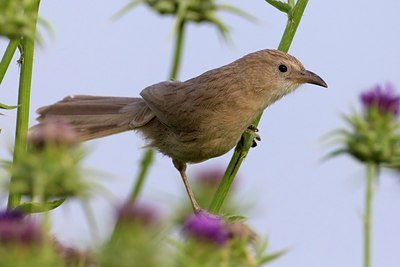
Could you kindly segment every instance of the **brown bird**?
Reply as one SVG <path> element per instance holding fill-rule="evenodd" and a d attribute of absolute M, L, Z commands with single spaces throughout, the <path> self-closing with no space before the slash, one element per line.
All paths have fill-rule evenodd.
<path fill-rule="evenodd" d="M 149 86 L 141 91 L 141 98 L 89 96 L 83 95 L 69 96 L 54 104 L 38 109 L 39 116 L 38 120 L 42 122 L 62 120 L 68 122 L 76 131 L 81 142 L 130 130 L 139 130 L 148 142 L 148 146 L 156 149 L 167 156 L 171 157 L 174 165 L 180 173 L 195 212 L 201 210 L 190 188 L 185 171 L 187 163 L 196 163 L 225 154 L 237 144 L 242 134 L 253 122 L 264 109 L 285 95 L 293 91 L 300 85 L 304 83 L 309 83 L 327 87 L 326 83 L 317 75 L 305 69 L 301 62 L 292 56 L 277 50 L 262 50 L 247 55 L 227 65 L 206 72 L 196 77 L 183 82 L 177 81 L 166 81 Z"/>

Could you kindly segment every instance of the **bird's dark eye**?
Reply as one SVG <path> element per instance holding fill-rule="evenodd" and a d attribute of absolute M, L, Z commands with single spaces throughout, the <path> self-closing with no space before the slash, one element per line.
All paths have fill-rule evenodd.
<path fill-rule="evenodd" d="M 282 64 L 280 66 L 279 64 L 279 68 L 278 66 L 280 72 L 284 73 L 287 72 L 287 66 Z"/>

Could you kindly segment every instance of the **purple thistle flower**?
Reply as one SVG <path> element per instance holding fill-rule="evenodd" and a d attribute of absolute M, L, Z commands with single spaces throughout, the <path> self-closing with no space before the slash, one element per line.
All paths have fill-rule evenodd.
<path fill-rule="evenodd" d="M 17 211 L 4 211 L 0 213 L 0 243 L 3 244 L 15 243 L 26 244 L 40 244 L 42 240 L 42 235 L 40 226 L 35 223 L 24 216 L 23 212 Z"/>
<path fill-rule="evenodd" d="M 117 216 L 118 222 L 122 222 L 120 221 L 131 223 L 131 222 L 135 222 L 139 223 L 143 225 L 151 225 L 155 224 L 160 221 L 159 215 L 155 209 L 149 206 L 141 205 L 137 205 L 134 203 L 130 201 L 129 201 L 125 203 L 120 207 L 119 208 L 117 212 Z"/>
<path fill-rule="evenodd" d="M 361 94 L 360 98 L 363 105 L 365 109 L 369 109 L 374 107 L 378 109 L 381 113 L 385 114 L 389 113 L 396 116 L 400 114 L 400 96 L 394 94 L 394 88 L 388 83 L 384 89 L 379 85 L 376 86 L 371 90 Z"/>
<path fill-rule="evenodd" d="M 220 217 L 204 212 L 200 212 L 190 217 L 185 223 L 184 226 L 184 230 L 187 235 L 192 237 L 198 240 L 206 241 L 220 245 L 224 245 L 228 241 L 229 237 L 229 233 L 224 223 Z"/>

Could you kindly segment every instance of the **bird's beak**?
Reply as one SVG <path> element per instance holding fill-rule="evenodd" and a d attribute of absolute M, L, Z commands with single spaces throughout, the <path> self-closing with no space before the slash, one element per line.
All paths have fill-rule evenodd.
<path fill-rule="evenodd" d="M 304 70 L 290 77 L 292 80 L 298 83 L 306 83 L 318 85 L 323 87 L 327 88 L 328 86 L 323 79 L 316 74 L 312 72 L 307 70 Z"/>

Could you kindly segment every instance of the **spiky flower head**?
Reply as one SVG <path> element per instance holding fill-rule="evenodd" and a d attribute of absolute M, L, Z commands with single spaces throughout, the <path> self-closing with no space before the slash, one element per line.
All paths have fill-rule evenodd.
<path fill-rule="evenodd" d="M 28 151 L 22 155 L 18 161 L 5 163 L 6 168 L 14 179 L 9 188 L 10 191 L 34 199 L 38 199 L 43 202 L 47 202 L 59 198 L 64 198 L 72 196 L 85 196 L 88 191 L 88 182 L 84 180 L 82 175 L 83 171 L 80 164 L 85 154 L 82 148 L 75 146 L 77 141 L 75 134 L 69 125 L 60 121 L 55 121 L 42 124 L 32 129 L 28 136 Z"/>
<path fill-rule="evenodd" d="M 396 166 L 400 165 L 400 125 L 397 116 L 400 110 L 400 96 L 395 93 L 391 84 L 384 87 L 378 85 L 360 95 L 360 100 L 364 110 L 363 114 L 354 113 L 348 116 L 343 116 L 351 129 L 341 129 L 335 132 L 340 134 L 340 140 L 344 146 L 330 154 L 334 155 L 346 153 L 351 155 L 362 162 L 372 162 L 378 164 L 384 164 L 387 166 Z"/>
<path fill-rule="evenodd" d="M 37 0 L 26 0 L 22 1 L 8 0 L 2 0 L 0 3 L 0 35 L 6 36 L 10 38 L 17 38 L 26 37 L 34 39 L 34 25 L 37 15 L 32 10 L 34 5 L 36 4 Z"/>

